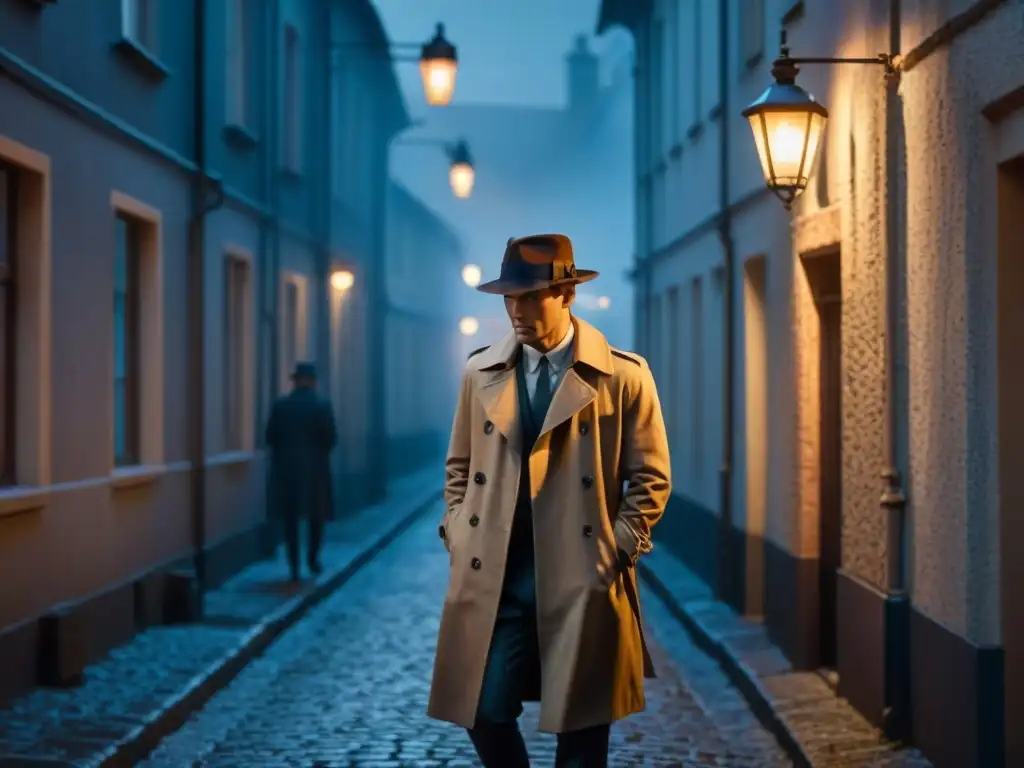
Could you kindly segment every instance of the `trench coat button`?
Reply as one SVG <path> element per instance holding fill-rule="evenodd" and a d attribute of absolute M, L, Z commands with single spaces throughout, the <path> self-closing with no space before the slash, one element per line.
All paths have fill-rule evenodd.
<path fill-rule="evenodd" d="M 482 561 L 478 558 L 474 557 L 471 561 L 471 568 L 474 570 L 480 570 L 482 566 Z"/>
<path fill-rule="evenodd" d="M 491 434 L 493 430 L 494 426 L 492 422 L 488 420 L 489 421 L 485 421 L 483 428 L 485 434 Z"/>
<path fill-rule="evenodd" d="M 584 537 L 591 537 L 593 533 L 593 530 L 591 525 L 588 524 L 583 526 L 582 531 Z"/>
<path fill-rule="evenodd" d="M 477 472 L 474 476 L 474 481 L 477 485 L 481 485 L 485 484 L 486 480 L 485 474 L 481 472 Z"/>
<path fill-rule="evenodd" d="M 582 484 L 584 488 L 588 489 L 592 487 L 594 482 L 593 478 L 589 475 L 582 478 Z"/>
<path fill-rule="evenodd" d="M 582 436 L 586 436 L 589 430 L 589 426 L 587 422 L 581 422 L 579 425 L 579 434 Z"/>
<path fill-rule="evenodd" d="M 446 538 L 446 534 L 445 529 L 443 525 L 439 525 L 438 528 L 438 534 L 439 536 L 442 540 Z"/>
<path fill-rule="evenodd" d="M 474 514 L 468 519 L 470 526 L 474 527 L 478 526 L 480 519 L 478 515 Z"/>

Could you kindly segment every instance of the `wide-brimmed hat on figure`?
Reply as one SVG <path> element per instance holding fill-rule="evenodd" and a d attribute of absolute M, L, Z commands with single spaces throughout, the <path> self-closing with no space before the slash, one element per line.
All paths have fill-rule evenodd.
<path fill-rule="evenodd" d="M 291 375 L 291 379 L 298 379 L 302 378 L 307 379 L 317 379 L 317 372 L 315 364 L 311 362 L 297 362 Z"/>
<path fill-rule="evenodd" d="M 571 239 L 562 234 L 543 234 L 508 239 L 498 279 L 477 286 L 477 290 L 487 293 L 509 296 L 522 294 L 557 286 L 582 283 L 596 278 L 599 273 L 593 270 L 576 269 Z"/>

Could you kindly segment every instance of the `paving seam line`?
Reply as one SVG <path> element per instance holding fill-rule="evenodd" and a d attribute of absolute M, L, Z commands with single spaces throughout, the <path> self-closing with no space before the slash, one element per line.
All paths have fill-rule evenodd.
<path fill-rule="evenodd" d="M 642 558 L 637 566 L 641 577 L 654 594 L 664 603 L 673 617 L 680 623 L 700 649 L 716 660 L 732 683 L 739 691 L 758 720 L 774 737 L 782 749 L 798 768 L 813 768 L 813 763 L 797 737 L 773 704 L 770 696 L 754 672 L 734 654 L 709 629 L 672 595 L 671 591 L 650 566 L 643 563 Z"/>
<path fill-rule="evenodd" d="M 182 727 L 192 713 L 201 708 L 240 673 L 252 660 L 259 656 L 285 631 L 297 623 L 304 615 L 334 592 L 407 530 L 442 497 L 439 488 L 403 516 L 395 525 L 381 533 L 343 567 L 330 575 L 308 592 L 298 596 L 269 613 L 247 633 L 234 649 L 195 677 L 182 692 L 169 698 L 161 709 L 153 714 L 126 736 L 86 764 L 95 768 L 117 768 L 133 766 L 150 754 L 162 740 Z"/>

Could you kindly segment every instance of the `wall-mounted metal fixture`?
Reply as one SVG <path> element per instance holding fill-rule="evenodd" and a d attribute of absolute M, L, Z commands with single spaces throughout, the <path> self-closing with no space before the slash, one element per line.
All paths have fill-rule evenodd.
<path fill-rule="evenodd" d="M 453 98 L 458 68 L 457 49 L 444 37 L 444 24 L 438 23 L 433 38 L 425 43 L 389 43 L 386 48 L 387 57 L 394 62 L 418 63 L 427 104 L 431 106 L 448 106 Z M 333 43 L 332 48 L 341 50 L 365 48 L 368 43 L 343 41 Z M 402 52 L 419 49 L 419 55 L 415 56 Z"/>
<path fill-rule="evenodd" d="M 449 181 L 454 196 L 460 199 L 465 199 L 471 196 L 475 181 L 475 167 L 466 142 L 461 139 L 454 143 L 438 139 L 412 137 L 407 139 L 400 139 L 394 142 L 396 145 L 415 146 L 435 146 L 443 148 L 450 162 Z"/>
<path fill-rule="evenodd" d="M 886 76 L 893 76 L 898 72 L 899 60 L 898 55 L 882 53 L 873 58 L 794 58 L 790 57 L 786 30 L 781 30 L 780 57 L 773 62 L 772 75 L 775 80 L 742 114 L 750 123 L 766 184 L 780 199 L 788 211 L 795 199 L 805 190 L 819 152 L 828 114 L 828 110 L 809 93 L 795 83 L 800 64 L 866 64 L 883 66 Z"/>

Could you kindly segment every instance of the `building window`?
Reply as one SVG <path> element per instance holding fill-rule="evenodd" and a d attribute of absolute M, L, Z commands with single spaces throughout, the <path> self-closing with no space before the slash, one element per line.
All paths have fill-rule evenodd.
<path fill-rule="evenodd" d="M 8 486 L 16 484 L 16 451 L 17 341 L 17 234 L 18 214 L 17 171 L 9 165 L 0 165 L 0 324 L 0 430 L 0 485 Z"/>
<path fill-rule="evenodd" d="M 279 353 L 281 386 L 284 391 L 288 388 L 291 374 L 296 363 L 306 359 L 307 351 L 307 318 L 306 314 L 307 294 L 306 278 L 298 274 L 290 273 L 284 276 L 282 284 Z"/>
<path fill-rule="evenodd" d="M 250 422 L 251 408 L 252 354 L 251 266 L 248 259 L 232 255 L 225 260 L 225 301 L 224 408 L 225 448 L 229 451 L 249 450 L 251 446 Z"/>
<path fill-rule="evenodd" d="M 227 112 L 227 123 L 241 127 L 249 127 L 251 120 L 251 48 L 250 44 L 251 28 L 250 10 L 252 0 L 227 0 L 228 16 L 227 20 L 226 61 L 227 66 L 225 103 Z"/>
<path fill-rule="evenodd" d="M 691 317 L 690 322 L 692 355 L 690 369 L 692 373 L 691 426 L 692 445 L 691 456 L 692 465 L 691 469 L 694 488 L 700 488 L 704 466 L 703 461 L 705 450 L 703 429 L 704 423 L 704 381 L 705 373 L 703 339 L 703 288 L 701 278 L 696 276 L 691 283 Z"/>
<path fill-rule="evenodd" d="M 115 467 L 140 463 L 140 368 L 139 364 L 140 344 L 140 292 L 139 287 L 141 227 L 138 222 L 120 213 L 116 218 L 114 294 L 114 454 Z"/>
<path fill-rule="evenodd" d="M 284 99 L 282 119 L 284 123 L 282 136 L 284 141 L 283 154 L 285 166 L 288 170 L 298 173 L 302 168 L 302 154 L 303 150 L 302 139 L 303 116 L 301 51 L 298 30 L 293 26 L 287 25 L 284 34 Z"/>
<path fill-rule="evenodd" d="M 764 0 L 744 0 L 744 8 L 739 20 L 739 46 L 741 71 L 745 68 L 753 68 L 760 62 L 764 55 L 765 21 L 765 5 Z"/>
<path fill-rule="evenodd" d="M 679 352 L 681 343 L 680 332 L 681 325 L 679 293 L 678 286 L 672 286 L 668 291 L 667 297 L 668 303 L 668 346 L 669 344 L 667 367 L 667 407 L 670 438 L 677 438 L 682 428 L 682 414 L 679 407 L 679 396 L 682 382 L 680 377 L 681 369 Z"/>
<path fill-rule="evenodd" d="M 159 0 L 122 0 L 122 35 L 140 46 L 152 52 L 157 52 L 158 26 L 157 7 Z"/>

